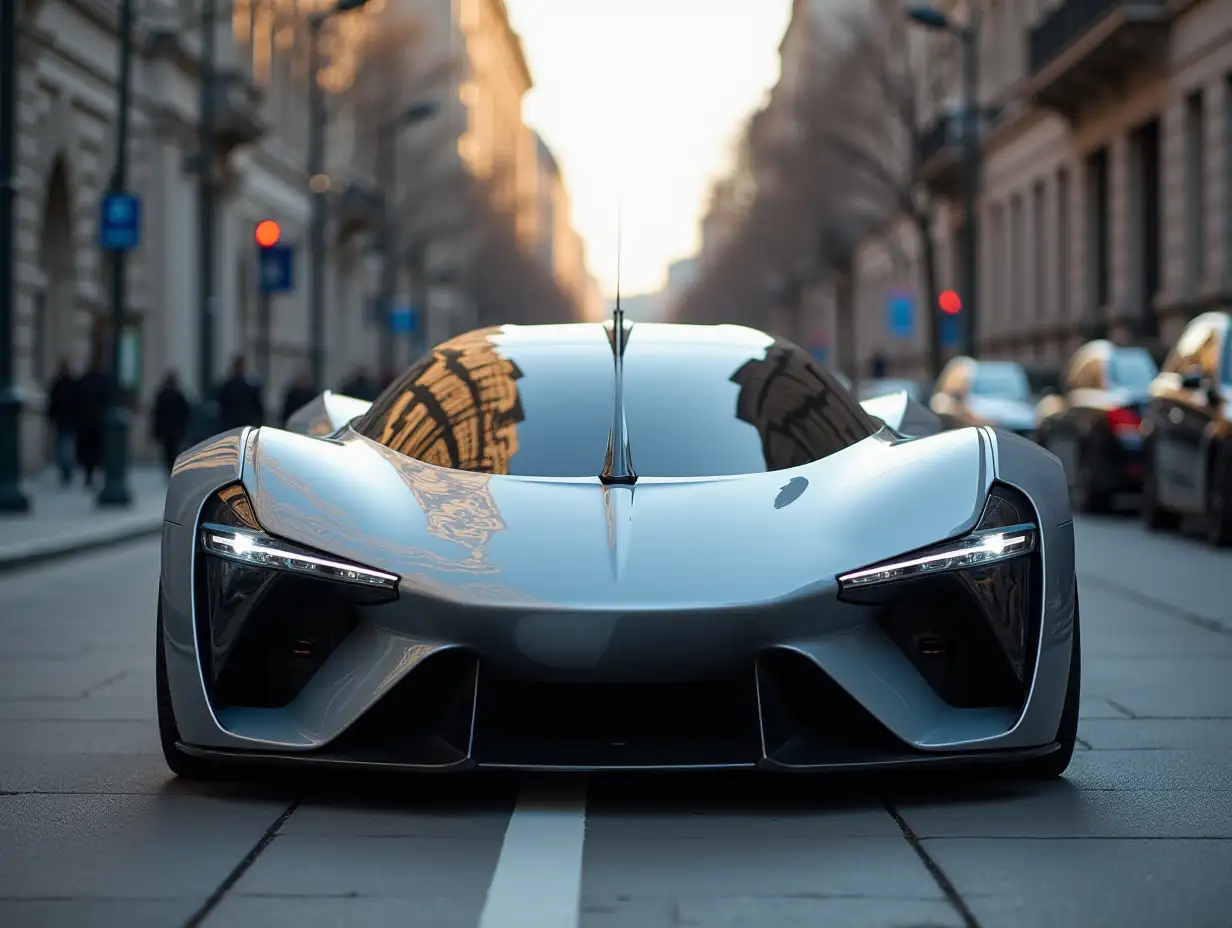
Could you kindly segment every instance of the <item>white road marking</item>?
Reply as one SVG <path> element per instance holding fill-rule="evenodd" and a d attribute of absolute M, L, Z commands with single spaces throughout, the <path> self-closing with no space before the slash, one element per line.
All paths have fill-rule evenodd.
<path fill-rule="evenodd" d="M 508 825 L 500 855 L 487 896 L 479 928 L 574 928 L 578 925 L 586 810 L 586 781 L 583 777 L 556 778 L 551 776 L 523 787 Z"/>

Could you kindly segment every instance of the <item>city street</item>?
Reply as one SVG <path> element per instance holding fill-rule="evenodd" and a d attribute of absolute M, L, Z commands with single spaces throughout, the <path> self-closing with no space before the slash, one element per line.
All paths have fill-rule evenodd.
<path fill-rule="evenodd" d="M 158 752 L 153 710 L 154 622 L 159 543 L 141 539 L 0 575 L 0 924 L 8 928 L 405 925 L 438 928 L 643 928 L 1016 926 L 1228 928 L 1232 915 L 1232 555 L 1182 537 L 1147 534 L 1132 516 L 1080 520 L 1078 531 L 1085 678 L 1080 748 L 1064 781 L 1041 786 L 935 778 L 847 780 L 708 777 L 549 777 L 257 783 L 249 786 L 203 787 L 174 781 Z"/>

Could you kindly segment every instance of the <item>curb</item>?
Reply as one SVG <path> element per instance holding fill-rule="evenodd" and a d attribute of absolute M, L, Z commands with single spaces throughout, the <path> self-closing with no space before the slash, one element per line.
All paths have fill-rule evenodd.
<path fill-rule="evenodd" d="M 161 514 L 147 520 L 133 520 L 127 524 L 68 538 L 63 537 L 44 539 L 34 542 L 14 544 L 0 546 L 0 574 L 46 562 L 106 547 L 111 545 L 155 536 L 160 533 L 162 523 Z"/>

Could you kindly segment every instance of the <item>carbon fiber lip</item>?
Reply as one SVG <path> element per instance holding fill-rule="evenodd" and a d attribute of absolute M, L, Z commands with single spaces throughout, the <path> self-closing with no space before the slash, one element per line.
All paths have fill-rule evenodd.
<path fill-rule="evenodd" d="M 949 754 L 923 754 L 918 756 L 862 762 L 834 763 L 814 765 L 785 765 L 766 758 L 759 762 L 697 765 L 607 765 L 485 764 L 469 758 L 452 764 L 426 766 L 387 761 L 357 759 L 298 753 L 279 753 L 203 748 L 178 742 L 177 748 L 190 756 L 239 765 L 269 764 L 356 770 L 380 770 L 413 773 L 454 773 L 475 770 L 538 772 L 609 772 L 634 773 L 747 771 L 781 773 L 821 773 L 866 772 L 979 765 L 1028 760 L 1048 755 L 1061 748 L 1056 742 L 1040 747 L 1011 751 L 973 751 Z"/>

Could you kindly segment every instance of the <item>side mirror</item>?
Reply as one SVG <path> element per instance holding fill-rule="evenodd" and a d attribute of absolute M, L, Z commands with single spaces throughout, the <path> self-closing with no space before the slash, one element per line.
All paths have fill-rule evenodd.
<path fill-rule="evenodd" d="M 1205 379 L 1202 373 L 1199 369 L 1192 369 L 1181 374 L 1180 381 L 1182 389 L 1193 390 L 1200 389 L 1203 385 Z"/>

